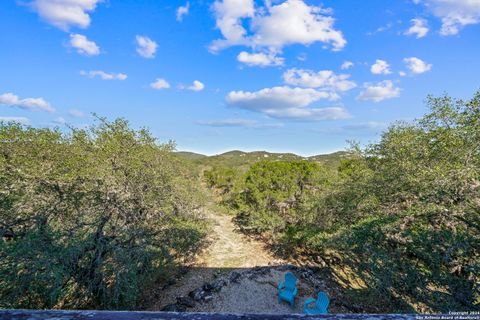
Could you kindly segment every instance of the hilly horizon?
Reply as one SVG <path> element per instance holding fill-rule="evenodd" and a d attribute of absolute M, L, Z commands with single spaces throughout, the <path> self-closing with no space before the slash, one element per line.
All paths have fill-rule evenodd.
<path fill-rule="evenodd" d="M 211 155 L 207 155 L 202 153 L 184 150 L 175 151 L 175 153 L 192 159 L 194 158 L 198 159 L 202 158 L 221 157 L 235 156 L 256 155 L 260 156 L 262 155 L 287 156 L 306 159 L 316 159 L 324 157 L 332 156 L 337 155 L 339 156 L 349 154 L 349 152 L 345 150 L 337 151 L 329 153 L 320 153 L 315 155 L 309 156 L 304 156 L 291 152 L 272 152 L 264 150 L 246 151 L 236 149 L 231 150 L 220 153 Z"/>
<path fill-rule="evenodd" d="M 265 151 L 256 151 L 248 152 L 237 150 L 232 150 L 219 154 L 209 156 L 198 153 L 185 151 L 177 151 L 175 153 L 183 158 L 196 164 L 211 167 L 228 167 L 232 168 L 237 167 L 243 167 L 245 170 L 252 165 L 258 162 L 267 160 L 276 162 L 281 161 L 305 161 L 318 163 L 331 168 L 336 168 L 342 160 L 347 159 L 350 153 L 347 151 L 339 151 L 327 154 L 320 154 L 306 157 L 292 153 L 277 153 Z"/>

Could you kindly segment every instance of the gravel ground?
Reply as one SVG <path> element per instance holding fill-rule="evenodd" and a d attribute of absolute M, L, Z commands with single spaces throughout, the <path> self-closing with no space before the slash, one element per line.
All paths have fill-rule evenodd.
<path fill-rule="evenodd" d="M 265 247 L 263 243 L 249 238 L 236 230 L 231 216 L 219 214 L 213 211 L 207 211 L 206 215 L 213 223 L 212 231 L 209 238 L 211 245 L 198 257 L 194 266 L 189 268 L 189 271 L 171 285 L 159 290 L 158 298 L 149 310 L 189 311 L 204 312 L 249 313 L 259 313 L 280 314 L 303 313 L 303 306 L 306 299 L 317 296 L 312 283 L 302 278 L 302 274 L 296 274 L 298 292 L 295 307 L 291 308 L 286 302 L 279 303 L 277 299 L 277 286 L 284 278 L 286 262 L 275 258 Z M 210 284 L 226 280 L 220 290 L 201 290 L 205 284 Z M 332 305 L 329 312 L 339 312 L 344 311 Z M 326 288 L 320 278 L 321 285 L 316 284 L 317 288 Z M 194 299 L 194 291 L 200 295 L 200 299 Z M 232 280 L 232 276 L 239 278 Z M 185 300 L 189 306 L 185 307 Z"/>
<path fill-rule="evenodd" d="M 208 209 L 205 213 L 206 217 L 212 221 L 212 231 L 208 239 L 210 243 L 209 247 L 198 257 L 194 266 L 190 267 L 188 272 L 174 284 L 160 291 L 159 298 L 148 310 L 160 310 L 165 306 L 176 302 L 177 297 L 186 295 L 192 290 L 196 288 L 201 287 L 204 283 L 213 281 L 217 276 L 227 274 L 233 271 L 237 271 L 241 272 L 245 269 L 260 266 L 266 266 L 270 263 L 274 262 L 278 264 L 283 262 L 274 258 L 264 247 L 263 243 L 251 239 L 236 230 L 231 216 L 219 214 Z"/>
<path fill-rule="evenodd" d="M 303 307 L 304 301 L 315 294 L 313 289 L 300 280 L 297 282 L 298 294 L 296 300 L 295 308 L 291 308 L 286 302 L 279 303 L 277 299 L 277 284 L 283 280 L 285 272 L 270 269 L 266 274 L 258 276 L 253 279 L 243 278 L 237 283 L 232 283 L 225 287 L 218 293 L 216 293 L 211 301 L 197 304 L 192 311 L 205 312 L 245 313 L 261 313 L 278 314 L 303 313 Z"/>

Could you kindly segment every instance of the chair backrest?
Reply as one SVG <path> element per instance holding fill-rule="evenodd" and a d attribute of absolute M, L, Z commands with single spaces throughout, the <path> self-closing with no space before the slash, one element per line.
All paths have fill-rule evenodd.
<path fill-rule="evenodd" d="M 291 290 L 293 290 L 296 286 L 296 282 L 297 280 L 293 274 L 294 273 L 288 272 L 285 275 L 285 287 Z"/>
<path fill-rule="evenodd" d="M 316 308 L 318 309 L 327 311 L 327 310 L 330 300 L 328 296 L 325 292 L 322 291 L 318 293 L 318 296 L 316 302 Z"/>

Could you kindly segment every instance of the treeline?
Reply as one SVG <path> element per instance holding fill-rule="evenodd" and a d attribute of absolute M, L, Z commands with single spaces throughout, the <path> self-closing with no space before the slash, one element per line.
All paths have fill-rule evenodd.
<path fill-rule="evenodd" d="M 288 162 L 274 161 L 262 161 L 252 165 L 246 173 L 222 168 L 214 168 L 205 174 L 209 184 L 224 192 L 223 203 L 236 211 L 239 223 L 246 230 L 263 235 L 288 254 L 297 253 L 336 269 L 350 270 L 342 276 L 345 283 L 356 283 L 348 292 L 372 312 L 442 312 L 480 309 L 480 91 L 469 101 L 456 100 L 447 96 L 428 98 L 429 114 L 411 123 L 397 123 L 383 133 L 379 142 L 363 148 L 353 147 L 351 159 L 341 161 L 337 169 L 331 170 L 316 163 L 301 161 Z"/>
<path fill-rule="evenodd" d="M 0 124 L 0 308 L 127 309 L 138 307 L 148 284 L 164 281 L 169 267 L 192 257 L 205 234 L 205 227 L 196 207 L 203 201 L 195 185 L 194 171 L 174 155 L 172 143 L 158 144 L 147 130 L 132 130 L 124 120 L 109 122 L 100 118 L 98 124 L 88 129 L 73 129 L 67 134 L 55 129 L 38 129 L 17 124 Z"/>

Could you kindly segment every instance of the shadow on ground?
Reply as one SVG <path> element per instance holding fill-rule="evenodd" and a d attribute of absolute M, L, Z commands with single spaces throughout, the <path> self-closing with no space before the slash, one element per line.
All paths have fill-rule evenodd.
<path fill-rule="evenodd" d="M 274 265 L 249 268 L 217 268 L 179 267 L 177 278 L 168 284 L 149 293 L 149 302 L 146 309 L 152 311 L 201 312 L 282 314 L 302 313 L 304 304 L 307 299 L 315 297 L 320 290 L 327 293 L 331 300 L 329 313 L 362 313 L 380 311 L 349 302 L 347 293 L 333 282 L 332 276 L 327 269 L 298 267 L 291 265 Z M 279 303 L 277 299 L 277 286 L 283 279 L 286 272 L 293 272 L 297 278 L 298 293 L 294 309 L 284 302 Z"/>

